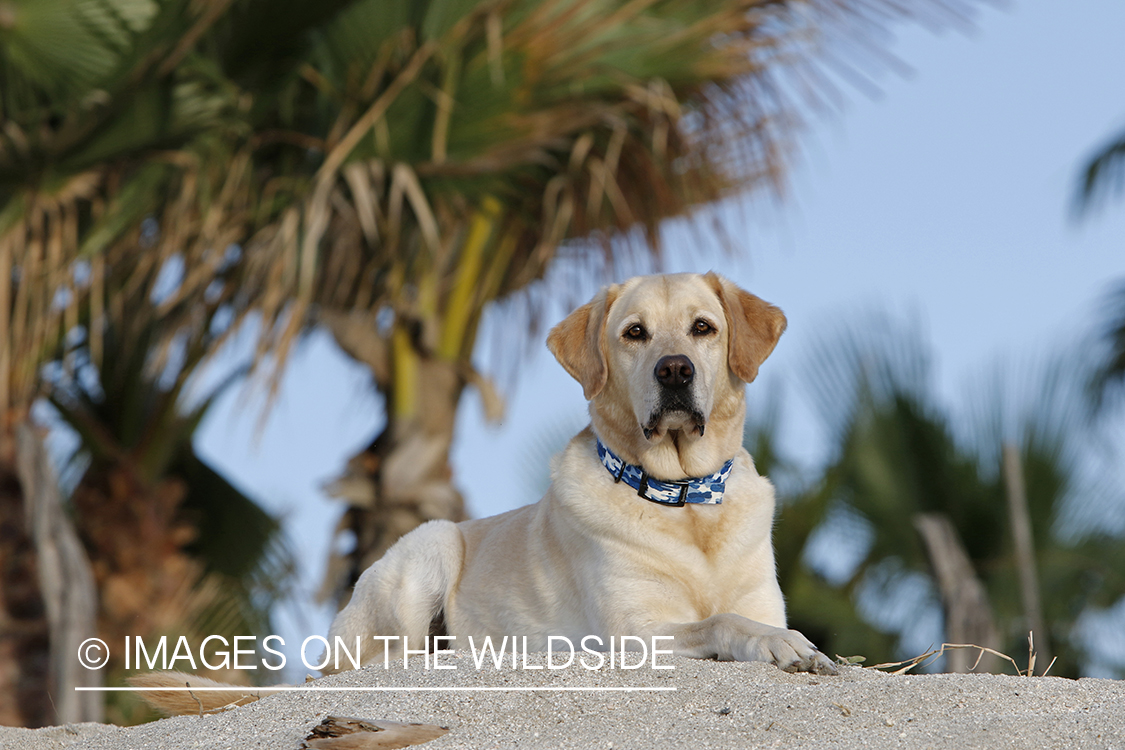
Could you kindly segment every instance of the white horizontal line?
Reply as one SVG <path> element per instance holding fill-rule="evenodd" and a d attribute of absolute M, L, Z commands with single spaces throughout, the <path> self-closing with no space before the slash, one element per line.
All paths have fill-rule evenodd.
<path fill-rule="evenodd" d="M 331 692 L 341 691 L 358 692 L 389 692 L 396 691 L 439 692 L 443 691 L 456 692 L 486 691 L 490 692 L 513 691 L 570 692 L 595 692 L 676 691 L 677 687 L 491 687 L 384 687 L 380 686 L 368 687 L 325 687 L 285 686 L 256 688 L 252 687 L 212 687 L 208 686 L 188 687 L 79 687 L 73 688 L 77 691 L 104 692 L 237 692 L 250 695 L 261 693 L 286 691 Z"/>

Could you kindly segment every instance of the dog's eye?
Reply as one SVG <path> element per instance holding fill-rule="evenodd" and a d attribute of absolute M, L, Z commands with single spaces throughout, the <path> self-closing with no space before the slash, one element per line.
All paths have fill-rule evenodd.
<path fill-rule="evenodd" d="M 623 337 L 629 340 L 642 341 L 647 338 L 647 332 L 643 326 L 639 324 L 634 324 L 623 332 Z"/>
<path fill-rule="evenodd" d="M 693 335 L 700 336 L 708 335 L 715 332 L 715 328 L 708 322 L 702 319 L 697 319 L 693 325 L 692 330 Z"/>

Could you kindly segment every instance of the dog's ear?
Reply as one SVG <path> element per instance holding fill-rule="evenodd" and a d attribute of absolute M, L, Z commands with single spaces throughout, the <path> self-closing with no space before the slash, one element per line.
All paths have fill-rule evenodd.
<path fill-rule="evenodd" d="M 607 313 L 617 295 L 618 287 L 612 286 L 602 290 L 592 301 L 578 308 L 550 331 L 547 340 L 547 346 L 567 372 L 582 385 L 585 398 L 589 400 L 597 396 L 605 386 L 608 374 L 605 350 L 604 330 Z"/>
<path fill-rule="evenodd" d="M 732 372 L 742 380 L 748 383 L 754 380 L 761 365 L 774 349 L 787 324 L 786 318 L 780 309 L 741 289 L 726 279 L 710 271 L 704 278 L 711 284 L 722 303 L 729 327 L 728 363 Z"/>

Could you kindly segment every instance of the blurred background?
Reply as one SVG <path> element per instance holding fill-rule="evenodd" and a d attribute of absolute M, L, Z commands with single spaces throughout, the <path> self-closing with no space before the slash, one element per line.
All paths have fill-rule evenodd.
<path fill-rule="evenodd" d="M 830 655 L 865 657 L 867 665 L 910 658 L 946 642 L 985 645 L 1042 674 L 1120 678 L 1125 671 L 1125 65 L 1125 7 L 1109 0 L 1066 3 L 855 0 L 652 0 L 0 0 L 0 724 L 35 726 L 83 719 L 133 723 L 152 718 L 130 695 L 74 692 L 73 686 L 121 685 L 126 673 L 119 648 L 102 671 L 83 670 L 71 656 L 92 635 L 114 646 L 128 636 L 282 635 L 292 681 L 304 678 L 297 648 L 306 636 L 324 633 L 357 576 L 403 534 L 428 519 L 481 517 L 536 501 L 547 485 L 547 461 L 585 422 L 585 402 L 543 345 L 547 329 L 603 285 L 641 272 L 717 270 L 786 311 L 790 328 L 749 392 L 746 445 L 779 490 L 775 545 L 791 622 Z M 978 651 L 960 649 L 929 663 L 928 670 L 968 671 Z M 225 680 L 276 681 L 261 671 L 211 674 Z M 976 669 L 1014 670 L 991 655 Z"/>

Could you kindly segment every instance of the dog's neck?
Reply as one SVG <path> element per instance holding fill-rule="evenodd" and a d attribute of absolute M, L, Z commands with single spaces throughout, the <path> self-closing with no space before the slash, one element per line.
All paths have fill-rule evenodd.
<path fill-rule="evenodd" d="M 741 388 L 724 403 L 716 404 L 709 416 L 704 435 L 674 429 L 652 439 L 647 439 L 635 417 L 617 405 L 620 401 L 596 398 L 590 402 L 591 423 L 596 434 L 611 450 L 627 463 L 641 466 L 649 475 L 663 480 L 676 481 L 709 475 L 717 471 L 738 452 L 742 444 L 745 415 L 745 399 Z"/>

